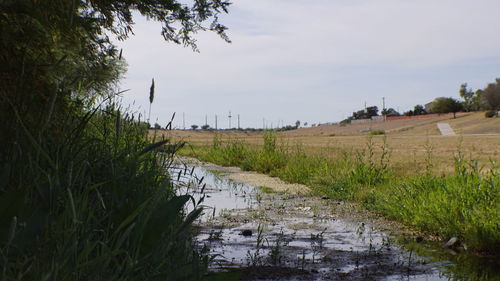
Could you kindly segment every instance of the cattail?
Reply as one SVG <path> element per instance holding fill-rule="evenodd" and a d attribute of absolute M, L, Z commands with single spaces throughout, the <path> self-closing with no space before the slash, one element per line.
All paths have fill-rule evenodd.
<path fill-rule="evenodd" d="M 154 99 L 154 92 L 155 88 L 154 90 L 155 86 L 154 79 L 153 77 L 152 82 L 150 89 L 150 97 L 149 95 L 150 104 L 152 104 Z"/>
<path fill-rule="evenodd" d="M 148 124 L 150 120 L 151 110 L 151 106 L 153 102 L 154 98 L 154 89 L 155 85 L 154 83 L 154 79 L 153 77 L 152 82 L 150 89 L 150 94 L 149 98 L 150 104 L 149 109 L 148 120 Z"/>

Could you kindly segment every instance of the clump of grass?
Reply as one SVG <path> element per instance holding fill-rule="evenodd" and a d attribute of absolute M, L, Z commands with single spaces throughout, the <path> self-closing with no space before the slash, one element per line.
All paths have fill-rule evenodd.
<path fill-rule="evenodd" d="M 416 176 L 406 181 L 389 186 L 385 186 L 379 190 L 376 196 L 380 201 L 375 207 L 385 214 L 429 232 L 440 234 L 443 238 L 458 237 L 466 243 L 468 247 L 476 250 L 497 253 L 500 249 L 499 218 L 498 199 L 500 192 L 500 178 L 497 171 L 492 170 L 484 175 L 473 162 L 466 163 L 462 158 L 456 158 L 455 166 L 457 172 L 451 176 L 441 177 L 427 174 Z"/>
<path fill-rule="evenodd" d="M 111 101 L 104 106 L 81 106 L 73 104 L 73 113 L 48 120 L 57 124 L 49 130 L 25 127 L 20 119 L 14 149 L 2 150 L 0 194 L 0 267 L 3 280 L 149 280 L 160 277 L 169 280 L 201 280 L 207 267 L 208 257 L 204 252 L 195 250 L 190 227 L 202 209 L 196 208 L 189 214 L 185 214 L 184 207 L 192 198 L 188 195 L 178 195 L 167 173 L 169 160 L 174 152 L 160 154 L 153 151 L 167 141 L 152 144 L 147 137 L 147 124 L 126 113 Z"/>
<path fill-rule="evenodd" d="M 387 133 L 383 130 L 372 130 L 374 131 L 370 131 L 370 135 L 384 135 Z"/>

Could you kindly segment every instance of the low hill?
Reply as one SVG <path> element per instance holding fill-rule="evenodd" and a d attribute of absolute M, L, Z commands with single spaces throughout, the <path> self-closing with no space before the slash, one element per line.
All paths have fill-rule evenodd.
<path fill-rule="evenodd" d="M 322 135 L 326 136 L 339 135 L 357 135 L 366 134 L 372 131 L 383 131 L 388 134 L 395 135 L 441 135 L 437 127 L 437 123 L 449 123 L 457 134 L 500 134 L 500 118 L 484 118 L 484 112 L 475 112 L 473 113 L 458 113 L 456 119 L 453 118 L 453 114 L 445 114 L 438 116 L 434 116 L 426 118 L 412 118 L 400 120 L 395 120 L 383 122 L 376 122 L 357 124 L 349 124 L 343 125 L 339 124 L 318 126 L 309 128 L 302 128 L 295 130 L 283 132 L 283 135 L 290 136 L 305 136 Z"/>
<path fill-rule="evenodd" d="M 325 125 L 282 132 L 281 131 L 280 135 L 291 137 L 310 136 L 352 136 L 369 134 L 370 131 L 383 131 L 387 134 L 393 136 L 424 136 L 441 135 L 437 127 L 437 123 L 448 123 L 457 134 L 472 135 L 480 135 L 485 134 L 500 135 L 500 117 L 494 118 L 484 118 L 484 112 L 474 112 L 472 113 L 458 113 L 456 118 L 454 119 L 452 114 L 447 114 L 422 118 L 412 118 L 392 121 L 342 125 L 338 124 L 332 125 Z M 163 130 L 150 130 L 151 137 L 155 134 L 159 137 L 163 136 L 169 138 L 200 142 L 211 141 L 215 131 L 207 130 L 173 130 L 169 131 Z M 234 130 L 230 131 L 225 130 L 223 131 L 216 131 L 223 137 L 257 137 L 263 132 L 257 131 Z"/>

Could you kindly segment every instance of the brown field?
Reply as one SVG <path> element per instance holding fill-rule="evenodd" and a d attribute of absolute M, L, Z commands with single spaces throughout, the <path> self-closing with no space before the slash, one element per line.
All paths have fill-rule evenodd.
<path fill-rule="evenodd" d="M 280 141 L 292 146 L 299 145 L 308 153 L 316 153 L 329 155 L 337 157 L 346 152 L 351 153 L 366 148 L 370 138 L 369 132 L 373 130 L 382 130 L 386 132 L 386 136 L 375 136 L 371 137 L 376 153 L 380 154 L 382 144 L 386 143 L 390 154 L 391 164 L 394 168 L 403 172 L 411 172 L 424 169 L 430 152 L 432 162 L 437 172 L 446 173 L 453 171 L 453 158 L 459 151 L 468 159 L 474 159 L 479 161 L 479 165 L 483 167 L 490 167 L 492 162 L 500 162 L 500 118 L 485 118 L 482 112 L 476 113 L 460 113 L 455 120 L 451 114 L 428 118 L 389 121 L 381 123 L 346 125 L 347 126 L 332 125 L 301 129 L 279 133 Z M 176 140 L 183 140 L 192 145 L 203 145 L 210 144 L 213 139 L 213 131 L 164 131 L 160 130 L 155 133 Z M 257 145 L 262 144 L 262 138 L 259 132 L 231 131 L 220 133 L 223 139 L 237 139 Z M 447 122 L 460 136 L 441 136 L 435 124 L 440 122 Z"/>

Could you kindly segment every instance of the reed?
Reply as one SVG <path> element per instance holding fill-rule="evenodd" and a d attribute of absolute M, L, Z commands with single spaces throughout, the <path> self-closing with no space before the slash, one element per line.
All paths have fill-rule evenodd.
<path fill-rule="evenodd" d="M 191 226 L 202 210 L 198 208 L 187 214 L 184 207 L 191 202 L 191 196 L 177 194 L 175 185 L 167 173 L 174 153 L 179 146 L 172 144 L 168 153 L 155 152 L 159 147 L 166 144 L 166 139 L 152 144 L 147 136 L 147 124 L 127 113 L 111 99 L 99 106 L 74 106 L 72 114 L 46 116 L 50 126 L 35 128 L 24 126 L 20 117 L 16 131 L 18 142 L 15 149 L 2 151 L 2 157 L 7 160 L 0 164 L 0 264 L 2 280 L 180 280 L 202 280 L 207 269 L 209 258 L 206 252 L 195 249 Z"/>

